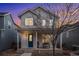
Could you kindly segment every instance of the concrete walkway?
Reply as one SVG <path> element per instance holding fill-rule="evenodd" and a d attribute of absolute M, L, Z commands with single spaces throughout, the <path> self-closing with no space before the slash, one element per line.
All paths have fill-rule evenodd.
<path fill-rule="evenodd" d="M 31 53 L 24 53 L 20 56 L 31 56 L 33 54 Z"/>

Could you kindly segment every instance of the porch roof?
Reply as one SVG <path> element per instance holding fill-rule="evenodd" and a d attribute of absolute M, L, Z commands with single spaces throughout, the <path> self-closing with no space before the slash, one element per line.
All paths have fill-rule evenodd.
<path fill-rule="evenodd" d="M 18 32 L 25 31 L 37 32 L 42 33 L 52 33 L 52 29 L 50 28 L 29 28 L 25 29 L 27 28 L 23 28 L 21 29 L 17 29 Z"/>

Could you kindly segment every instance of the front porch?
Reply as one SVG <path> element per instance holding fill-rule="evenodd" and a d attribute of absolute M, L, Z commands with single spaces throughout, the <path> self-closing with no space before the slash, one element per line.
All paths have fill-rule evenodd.
<path fill-rule="evenodd" d="M 18 38 L 18 41 L 22 44 L 18 45 L 20 44 L 17 44 L 17 49 L 19 45 L 20 46 L 22 47 L 20 48 L 53 48 L 52 44 L 51 40 L 52 42 L 52 36 L 53 36 L 50 32 L 44 31 L 21 31 L 19 32 L 21 39 L 20 41 Z"/>

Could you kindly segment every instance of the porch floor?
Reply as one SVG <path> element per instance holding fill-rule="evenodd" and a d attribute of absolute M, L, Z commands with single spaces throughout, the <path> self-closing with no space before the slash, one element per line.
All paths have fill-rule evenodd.
<path fill-rule="evenodd" d="M 7 50 L 2 52 L 0 52 L 0 56 L 53 56 L 53 49 L 48 49 L 36 48 L 38 49 L 30 48 L 24 48 L 17 50 L 18 51 L 11 49 Z M 75 53 L 74 55 L 72 50 L 72 52 L 68 50 L 64 50 L 58 49 L 56 47 L 55 51 L 55 55 L 58 56 L 70 56 L 73 55 L 74 57 Z M 78 50 L 78 52 L 79 52 L 79 51 Z M 72 55 L 70 55 L 70 54 L 71 54 Z"/>
<path fill-rule="evenodd" d="M 30 55 L 33 56 L 53 56 L 53 49 L 45 49 L 39 48 L 35 49 L 31 48 L 26 48 L 28 49 L 20 49 L 17 51 L 17 55 L 21 56 L 24 55 L 22 56 L 27 56 L 30 54 L 28 53 L 32 53 Z M 55 51 L 55 55 L 58 56 L 67 56 L 65 55 L 69 56 L 70 55 L 68 50 L 67 52 L 66 50 L 66 52 L 60 49 L 57 49 L 56 47 Z M 64 54 L 63 55 L 63 53 L 64 53 Z M 27 55 L 27 54 L 28 54 L 28 55 Z"/>

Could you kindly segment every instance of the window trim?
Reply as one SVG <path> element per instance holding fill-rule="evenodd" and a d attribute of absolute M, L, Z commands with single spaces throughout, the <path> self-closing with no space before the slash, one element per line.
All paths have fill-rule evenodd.
<path fill-rule="evenodd" d="M 49 26 L 52 26 L 53 24 L 53 19 L 50 19 L 49 22 Z"/>
<path fill-rule="evenodd" d="M 34 25 L 33 18 L 25 18 L 24 23 L 25 21 L 24 25 L 27 26 L 33 26 Z M 30 24 L 28 23 L 29 19 L 32 20 L 32 24 Z"/>
<path fill-rule="evenodd" d="M 45 26 L 46 24 L 46 20 L 42 20 L 42 26 Z"/>

